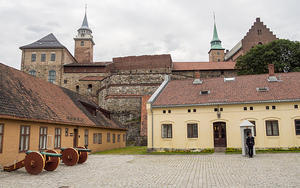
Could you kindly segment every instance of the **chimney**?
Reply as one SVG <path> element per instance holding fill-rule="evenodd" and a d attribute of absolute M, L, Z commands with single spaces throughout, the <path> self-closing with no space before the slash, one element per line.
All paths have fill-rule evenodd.
<path fill-rule="evenodd" d="M 274 64 L 268 64 L 269 76 L 275 76 L 274 68 Z"/>

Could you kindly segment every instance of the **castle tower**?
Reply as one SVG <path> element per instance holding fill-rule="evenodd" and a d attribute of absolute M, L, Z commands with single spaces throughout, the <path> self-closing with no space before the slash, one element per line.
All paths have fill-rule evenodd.
<path fill-rule="evenodd" d="M 78 63 L 92 63 L 93 61 L 93 47 L 95 44 L 93 40 L 92 31 L 89 27 L 88 24 L 86 12 L 85 10 L 85 15 L 82 24 L 82 26 L 77 30 L 78 32 L 77 36 L 74 38 L 75 42 L 75 50 L 74 55 Z"/>
<path fill-rule="evenodd" d="M 213 38 L 211 42 L 211 48 L 209 52 L 209 62 L 217 62 L 224 61 L 224 48 L 222 48 L 221 42 L 218 36 L 215 20 L 214 21 L 214 25 Z"/>

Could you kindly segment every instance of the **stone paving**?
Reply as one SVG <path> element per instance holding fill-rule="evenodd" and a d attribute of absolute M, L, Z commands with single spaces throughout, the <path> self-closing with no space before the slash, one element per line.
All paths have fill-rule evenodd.
<path fill-rule="evenodd" d="M 88 161 L 84 164 L 71 167 L 66 166 L 62 164 L 53 172 L 48 172 L 44 171 L 40 174 L 36 176 L 30 175 L 23 169 L 13 172 L 0 172 L 0 187 L 99 187 L 300 187 L 300 153 L 285 153 L 283 154 L 260 154 L 253 158 L 247 158 L 237 154 L 231 155 L 220 154 L 202 155 L 90 155 Z"/>

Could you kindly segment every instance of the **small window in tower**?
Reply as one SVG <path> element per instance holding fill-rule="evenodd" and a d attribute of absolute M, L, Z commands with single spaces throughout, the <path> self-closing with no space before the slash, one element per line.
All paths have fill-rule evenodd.
<path fill-rule="evenodd" d="M 45 62 L 46 60 L 46 54 L 41 54 L 41 62 Z"/>
<path fill-rule="evenodd" d="M 220 59 L 216 60 L 219 62 L 220 62 Z"/>
<path fill-rule="evenodd" d="M 218 50 L 217 55 L 220 55 L 220 52 Z"/>
<path fill-rule="evenodd" d="M 76 92 L 79 93 L 79 85 L 77 85 L 76 88 Z"/>
<path fill-rule="evenodd" d="M 36 60 L 36 54 L 34 53 L 32 54 L 31 55 L 31 62 L 35 62 Z"/>
<path fill-rule="evenodd" d="M 91 93 L 92 91 L 92 84 L 89 84 L 88 87 L 88 92 Z"/>
<path fill-rule="evenodd" d="M 67 84 L 67 80 L 64 80 L 64 84 Z"/>
<path fill-rule="evenodd" d="M 36 76 L 36 71 L 34 70 L 30 70 L 29 73 L 30 75 L 35 76 Z"/>
<path fill-rule="evenodd" d="M 84 41 L 81 41 L 81 44 L 79 45 L 84 46 Z"/>
<path fill-rule="evenodd" d="M 56 57 L 56 54 L 55 53 L 51 53 L 51 59 L 50 57 L 51 61 L 55 61 Z"/>
<path fill-rule="evenodd" d="M 50 70 L 48 76 L 48 80 L 50 83 L 54 83 L 56 79 L 56 71 L 54 70 Z"/>

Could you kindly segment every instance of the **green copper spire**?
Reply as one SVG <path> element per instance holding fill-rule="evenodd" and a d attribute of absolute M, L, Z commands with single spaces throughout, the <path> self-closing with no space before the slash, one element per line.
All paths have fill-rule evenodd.
<path fill-rule="evenodd" d="M 221 42 L 218 36 L 216 25 L 215 20 L 215 15 L 214 17 L 214 27 L 213 38 L 211 42 L 210 41 L 211 45 L 211 49 L 223 49 L 221 43 Z"/>

